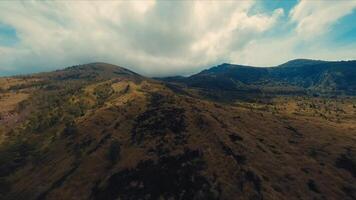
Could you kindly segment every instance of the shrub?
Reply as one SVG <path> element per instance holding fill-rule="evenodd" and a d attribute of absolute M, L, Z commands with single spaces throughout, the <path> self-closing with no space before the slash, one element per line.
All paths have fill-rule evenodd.
<path fill-rule="evenodd" d="M 8 175 L 15 171 L 20 167 L 24 165 L 28 160 L 28 157 L 32 155 L 35 149 L 35 146 L 29 142 L 23 141 L 19 138 L 17 138 L 9 144 L 4 146 L 0 149 L 0 177 Z"/>
<path fill-rule="evenodd" d="M 66 136 L 71 136 L 76 134 L 77 133 L 77 129 L 76 125 L 74 121 L 70 121 L 65 123 L 65 127 L 63 131 L 63 135 Z"/>
<path fill-rule="evenodd" d="M 94 90 L 94 94 L 96 95 L 97 99 L 98 106 L 99 105 L 103 105 L 106 100 L 110 97 L 113 92 L 113 90 L 110 84 L 105 84 L 97 86 Z"/>
<path fill-rule="evenodd" d="M 111 163 L 112 164 L 116 164 L 117 162 L 120 158 L 120 151 L 121 149 L 120 144 L 117 140 L 113 140 L 115 141 L 112 141 L 109 148 L 108 157 Z"/>

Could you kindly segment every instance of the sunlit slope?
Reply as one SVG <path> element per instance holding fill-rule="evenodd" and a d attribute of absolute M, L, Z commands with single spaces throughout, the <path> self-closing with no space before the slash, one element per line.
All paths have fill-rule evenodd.
<path fill-rule="evenodd" d="M 355 114 L 356 108 L 354 99 L 324 101 L 313 98 L 276 98 L 268 104 L 262 103 L 240 102 L 233 104 L 226 104 L 205 100 L 193 89 L 168 84 L 146 78 L 124 69 L 106 64 L 97 63 L 64 69 L 60 71 L 23 77 L 11 88 L 4 88 L 1 94 L 10 94 L 15 96 L 17 100 L 6 109 L 1 109 L 1 116 L 10 113 L 18 119 L 10 123 L 2 118 L 0 122 L 3 137 L 0 149 L 0 199 L 287 199 L 314 199 L 355 199 L 355 153 L 356 139 Z M 330 104 L 335 105 L 335 109 L 328 111 L 324 107 L 331 108 Z M 18 94 L 23 95 L 18 101 Z M 326 117 L 319 117 L 322 112 Z"/>

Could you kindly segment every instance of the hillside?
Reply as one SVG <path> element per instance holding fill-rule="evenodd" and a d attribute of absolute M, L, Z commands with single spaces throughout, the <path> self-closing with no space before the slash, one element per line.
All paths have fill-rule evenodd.
<path fill-rule="evenodd" d="M 144 77 L 121 67 L 103 63 L 92 63 L 56 71 L 25 76 L 0 78 L 0 199 L 212 199 L 356 199 L 356 193 L 356 101 L 354 97 L 337 98 L 315 97 L 305 95 L 293 96 L 276 96 L 253 101 L 220 102 L 205 97 L 214 95 L 218 90 L 222 96 L 232 95 L 225 91 L 235 90 L 237 94 L 259 94 L 262 90 L 259 85 L 269 86 L 271 80 L 277 79 L 283 85 L 283 76 L 292 76 L 294 67 L 279 66 L 275 69 L 255 68 L 226 64 L 215 67 L 179 81 L 165 82 Z M 318 64 L 310 66 L 316 71 L 336 83 L 347 80 L 347 91 L 354 87 L 352 77 L 354 61 L 346 63 L 349 68 L 340 68 L 341 63 L 327 63 L 326 70 Z M 303 86 L 296 77 L 289 84 L 308 89 L 321 87 L 325 82 Z M 316 76 L 309 72 L 304 72 L 312 78 Z M 305 76 L 298 73 L 293 77 Z M 332 74 L 340 75 L 339 79 Z"/>
<path fill-rule="evenodd" d="M 175 77 L 160 79 L 165 81 L 183 83 L 187 86 L 211 90 L 213 89 L 232 92 L 245 91 L 248 93 L 254 92 L 258 94 L 295 94 L 299 95 L 305 93 L 323 95 L 356 95 L 356 61 L 339 61 L 335 62 L 327 61 L 320 61 L 301 59 L 293 60 L 275 67 L 256 67 L 236 65 L 224 63 L 188 77 L 173 78 Z"/>

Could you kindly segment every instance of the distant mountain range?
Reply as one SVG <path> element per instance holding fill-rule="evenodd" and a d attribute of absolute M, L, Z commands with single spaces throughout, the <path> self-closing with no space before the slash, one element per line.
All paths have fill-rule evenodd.
<path fill-rule="evenodd" d="M 264 92 L 269 92 L 283 94 L 291 94 L 295 93 L 300 94 L 300 92 L 320 94 L 335 94 L 356 95 L 356 61 L 325 61 L 302 59 L 295 59 L 275 67 L 256 67 L 239 65 L 224 63 L 188 77 L 169 77 L 159 79 L 164 81 L 182 83 L 190 87 L 202 88 L 210 90 L 215 89 L 227 91 L 237 91 L 246 90 Z"/>

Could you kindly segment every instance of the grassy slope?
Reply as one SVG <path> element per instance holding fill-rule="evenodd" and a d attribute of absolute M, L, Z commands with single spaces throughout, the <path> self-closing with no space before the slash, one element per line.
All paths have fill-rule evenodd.
<path fill-rule="evenodd" d="M 37 85 L 11 90 L 15 95 L 19 89 L 30 94 L 19 110 L 17 106 L 14 112 L 23 117 L 12 125 L 14 131 L 2 129 L 2 134 L 7 136 L 0 149 L 0 184 L 2 199 L 113 199 L 119 197 L 123 199 L 154 198 L 213 199 L 310 199 L 351 199 L 355 198 L 355 158 L 356 152 L 355 99 L 329 100 L 310 98 L 277 98 L 268 103 L 252 103 L 240 102 L 233 105 L 223 104 L 196 98 L 199 94 L 189 90 L 181 91 L 174 90 L 159 82 L 146 79 L 133 74 L 113 74 L 111 69 L 98 77 L 96 70 L 79 78 L 73 70 L 69 73 L 61 71 L 47 79 L 48 75 L 41 75 L 42 87 Z"/>

